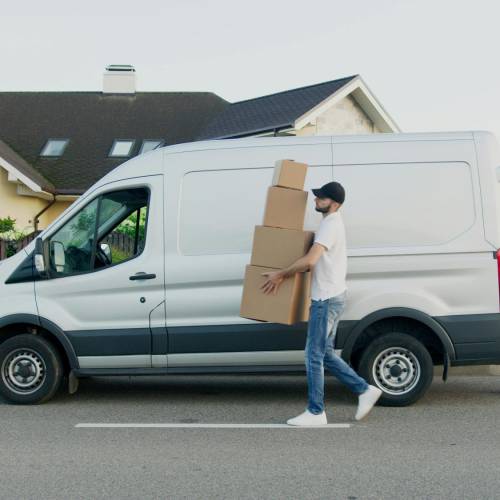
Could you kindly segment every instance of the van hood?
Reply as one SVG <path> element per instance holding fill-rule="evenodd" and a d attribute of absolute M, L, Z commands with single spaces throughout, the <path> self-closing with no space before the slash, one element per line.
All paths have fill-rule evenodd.
<path fill-rule="evenodd" d="M 17 267 L 27 256 L 27 252 L 23 249 L 14 255 L 6 259 L 0 261 L 0 287 L 2 286 L 11 274 Z"/>

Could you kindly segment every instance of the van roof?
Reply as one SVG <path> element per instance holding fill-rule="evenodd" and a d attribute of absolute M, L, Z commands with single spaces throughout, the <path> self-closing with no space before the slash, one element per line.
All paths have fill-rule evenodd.
<path fill-rule="evenodd" d="M 474 131 L 452 131 L 450 132 L 429 132 L 407 133 L 386 133 L 368 134 L 321 136 L 298 136 L 276 137 L 257 137 L 213 140 L 179 144 L 158 148 L 168 154 L 183 152 L 217 149 L 239 148 L 244 147 L 280 145 L 289 144 L 293 145 L 308 144 L 359 142 L 384 142 L 405 141 L 428 140 L 472 140 Z M 489 132 L 477 132 L 480 133 L 485 133 L 489 134 Z"/>
<path fill-rule="evenodd" d="M 324 136 L 299 136 L 277 137 L 257 137 L 201 141 L 162 147 L 134 158 L 120 165 L 100 180 L 98 184 L 103 184 L 116 179 L 133 176 L 135 172 L 135 166 L 142 163 L 145 159 L 151 159 L 158 155 L 171 155 L 199 151 L 223 149 L 231 149 L 272 146 L 326 144 L 381 142 L 428 141 L 472 140 L 475 134 L 485 134 L 494 138 L 492 132 L 482 131 L 452 131 L 449 132 L 388 133 Z"/>

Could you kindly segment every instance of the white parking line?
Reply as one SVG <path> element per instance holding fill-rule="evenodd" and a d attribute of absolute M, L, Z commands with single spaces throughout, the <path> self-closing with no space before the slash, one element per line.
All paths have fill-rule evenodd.
<path fill-rule="evenodd" d="M 334 428 L 343 429 L 350 428 L 351 424 L 330 424 L 319 426 L 310 426 L 304 427 L 292 426 L 285 424 L 231 424 L 175 423 L 80 423 L 75 425 L 75 428 L 183 428 L 188 429 L 192 428 L 197 429 L 201 428 L 206 429 L 218 428 L 227 429 L 302 429 L 317 429 Z"/>

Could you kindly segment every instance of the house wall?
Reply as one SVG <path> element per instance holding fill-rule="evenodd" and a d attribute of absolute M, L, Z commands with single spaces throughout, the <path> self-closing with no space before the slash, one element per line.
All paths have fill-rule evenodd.
<path fill-rule="evenodd" d="M 39 212 L 48 205 L 49 201 L 34 197 L 17 195 L 17 184 L 8 181 L 8 172 L 4 169 L 0 167 L 0 218 L 5 218 L 9 216 L 16 220 L 15 228 L 19 231 L 29 233 L 34 230 L 33 219 L 35 214 Z M 39 229 L 43 229 L 72 203 L 58 201 L 39 218 Z"/>
<path fill-rule="evenodd" d="M 75 202 L 56 201 L 56 203 L 49 208 L 39 219 L 39 229 L 44 229 L 54 220 L 69 206 Z"/>
<path fill-rule="evenodd" d="M 350 96 L 349 95 L 317 117 L 315 125 L 309 124 L 302 128 L 296 131 L 296 135 L 302 136 L 313 135 L 348 134 L 359 134 L 376 133 L 380 131 L 377 128 L 357 103 L 354 98 Z"/>

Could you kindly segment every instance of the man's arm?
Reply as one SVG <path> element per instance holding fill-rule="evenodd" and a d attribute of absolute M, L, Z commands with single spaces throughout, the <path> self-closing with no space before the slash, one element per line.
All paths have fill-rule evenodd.
<path fill-rule="evenodd" d="M 314 243 L 309 250 L 307 254 L 299 259 L 288 267 L 280 271 L 283 278 L 288 278 L 299 272 L 303 272 L 308 271 L 317 263 L 321 256 L 324 252 L 326 250 L 324 246 L 318 243 Z"/>
<path fill-rule="evenodd" d="M 322 244 L 314 243 L 306 255 L 302 257 L 285 269 L 278 271 L 263 273 L 263 276 L 269 277 L 261 287 L 264 293 L 277 293 L 279 287 L 284 280 L 299 272 L 304 272 L 309 270 L 314 267 L 326 249 Z"/>

